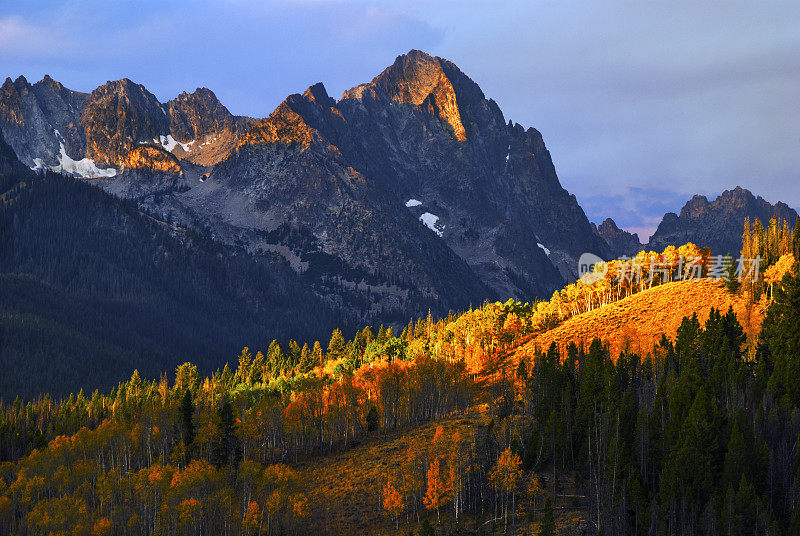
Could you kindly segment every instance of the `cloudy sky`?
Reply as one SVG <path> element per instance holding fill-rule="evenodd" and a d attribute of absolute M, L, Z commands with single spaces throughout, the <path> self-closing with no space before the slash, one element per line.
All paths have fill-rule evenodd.
<path fill-rule="evenodd" d="M 563 185 L 577 197 L 593 222 L 612 216 L 623 227 L 640 232 L 644 241 L 666 211 L 677 211 L 695 192 L 712 196 L 740 184 L 774 203 L 778 199 L 800 208 L 800 2 L 633 0 L 623 2 L 441 1 L 370 2 L 289 0 L 266 3 L 246 0 L 90 1 L 43 2 L 3 0 L 0 10 L 0 76 L 25 75 L 32 83 L 47 73 L 72 89 L 88 91 L 108 80 L 127 77 L 144 84 L 163 101 L 200 86 L 211 87 L 234 114 L 266 116 L 287 96 L 321 80 L 333 96 L 376 75 L 399 55 L 414 47 L 452 60 L 497 101 L 507 118 L 542 131 Z"/>

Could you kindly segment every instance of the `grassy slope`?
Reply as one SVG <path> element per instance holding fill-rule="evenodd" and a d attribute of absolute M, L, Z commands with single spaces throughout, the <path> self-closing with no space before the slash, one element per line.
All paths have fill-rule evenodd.
<path fill-rule="evenodd" d="M 571 342 L 587 347 L 594 338 L 598 337 L 611 343 L 612 355 L 626 348 L 644 355 L 658 342 L 662 334 L 673 340 L 677 329 L 683 318 L 696 312 L 701 323 L 705 322 L 712 307 L 725 312 L 732 306 L 740 322 L 747 332 L 748 321 L 745 301 L 741 296 L 729 294 L 720 280 L 700 280 L 668 283 L 639 293 L 606 306 L 575 316 L 556 327 L 532 338 L 517 350 L 517 355 L 532 355 L 535 349 L 546 350 L 554 340 L 562 349 Z M 757 304 L 750 322 L 751 326 L 759 326 L 763 315 L 763 306 Z"/>
<path fill-rule="evenodd" d="M 325 521 L 309 527 L 309 534 L 407 535 L 413 528 L 415 535 L 419 530 L 419 524 L 402 517 L 398 529 L 382 508 L 382 491 L 387 474 L 398 475 L 410 449 L 426 449 L 431 443 L 438 425 L 443 426 L 446 437 L 451 437 L 457 429 L 462 437 L 467 437 L 488 425 L 491 416 L 475 408 L 471 413 L 384 435 L 376 434 L 364 440 L 360 445 L 337 454 L 315 457 L 292 465 L 303 477 L 313 519 Z M 581 503 L 572 497 L 576 492 L 571 478 L 560 479 L 561 497 L 555 502 L 556 525 L 562 535 L 578 534 L 578 528 L 581 523 Z M 518 509 L 518 524 L 514 532 L 509 525 L 508 534 L 538 534 L 538 522 L 529 519 L 530 504 L 519 504 Z M 434 528 L 452 528 L 452 513 L 449 505 L 441 511 L 441 523 L 437 525 L 435 512 L 422 512 L 423 520 L 426 516 Z M 475 532 L 475 519 L 461 515 L 462 528 L 470 535 Z M 497 524 L 496 533 L 502 533 L 502 523 Z M 547 474 L 541 474 L 543 483 L 547 482 Z M 487 514 L 486 521 L 492 517 Z"/>

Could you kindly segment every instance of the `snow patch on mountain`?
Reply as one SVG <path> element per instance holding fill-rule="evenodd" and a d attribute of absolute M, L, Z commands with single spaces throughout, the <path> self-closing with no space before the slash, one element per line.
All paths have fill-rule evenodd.
<path fill-rule="evenodd" d="M 86 158 L 76 161 L 67 155 L 65 149 L 63 142 L 60 142 L 60 153 L 57 157 L 59 161 L 59 164 L 50 168 L 55 172 L 63 173 L 82 178 L 110 177 L 114 177 L 117 173 L 116 169 L 112 168 L 103 169 L 98 167 L 92 159 Z"/>
<path fill-rule="evenodd" d="M 440 226 L 443 230 L 444 226 L 436 225 L 440 217 L 428 212 L 426 212 L 420 216 L 419 219 L 421 221 L 430 229 L 435 232 L 439 237 L 443 236 L 443 232 L 440 228 Z"/>
<path fill-rule="evenodd" d="M 174 150 L 176 146 L 180 146 L 184 151 L 189 152 L 191 151 L 189 147 L 190 145 L 194 144 L 195 140 L 193 140 L 187 143 L 183 143 L 175 140 L 171 134 L 166 135 L 161 135 L 157 138 L 153 138 L 153 142 L 162 146 L 166 150 L 170 152 Z"/>
<path fill-rule="evenodd" d="M 546 246 L 541 243 L 537 243 L 537 246 L 543 250 L 547 256 L 550 256 L 551 252 L 550 251 Z"/>
<path fill-rule="evenodd" d="M 33 163 L 34 161 L 34 166 L 29 168 L 34 171 L 38 171 L 47 169 L 47 166 L 42 158 L 34 158 Z"/>
<path fill-rule="evenodd" d="M 418 206 L 422 205 L 422 202 L 416 199 L 410 198 L 405 204 L 405 206 L 409 208 Z"/>

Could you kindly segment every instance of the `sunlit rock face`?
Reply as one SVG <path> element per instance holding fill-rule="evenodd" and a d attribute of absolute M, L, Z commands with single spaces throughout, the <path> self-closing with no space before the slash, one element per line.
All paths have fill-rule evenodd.
<path fill-rule="evenodd" d="M 450 62 L 412 50 L 370 82 L 346 91 L 339 101 L 330 97 L 320 83 L 287 98 L 269 118 L 256 125 L 241 141 L 238 149 L 212 172 L 211 179 L 216 186 L 246 196 L 268 230 L 281 225 L 306 229 L 339 258 L 369 271 L 383 252 L 388 257 L 377 265 L 397 270 L 397 277 L 421 280 L 421 261 L 408 260 L 409 252 L 422 247 L 428 256 L 454 252 L 495 296 L 525 299 L 549 294 L 573 273 L 578 255 L 587 250 L 608 256 L 608 245 L 596 235 L 574 197 L 561 188 L 548 152 L 538 131 L 506 122 L 496 103 L 485 97 L 479 87 Z M 400 249 L 401 258 L 384 245 L 377 253 L 357 250 L 345 231 L 358 227 L 346 219 L 367 214 L 403 223 L 396 229 L 388 224 L 373 224 L 369 235 L 386 244 L 407 240 L 420 246 Z M 433 283 L 426 291 L 439 295 Z M 424 242 L 414 236 L 422 229 Z"/>
<path fill-rule="evenodd" d="M 121 162 L 140 141 L 145 141 L 169 132 L 169 121 L 164 110 L 156 97 L 142 86 L 126 79 L 106 83 L 93 91 L 81 116 L 81 123 L 86 134 L 87 156 L 110 166 Z"/>
<path fill-rule="evenodd" d="M 18 156 L 27 166 L 38 169 L 49 168 L 86 178 L 107 177 L 113 174 L 105 170 L 128 167 L 129 154 L 142 144 L 160 145 L 179 159 L 198 166 L 211 166 L 227 157 L 241 136 L 254 121 L 248 118 L 233 116 L 208 88 L 200 88 L 191 94 L 183 93 L 175 99 L 163 104 L 143 86 L 128 79 L 107 82 L 89 94 L 75 92 L 47 77 L 31 86 L 23 76 L 14 81 L 7 79 L 0 90 L 0 128 Z M 70 167 L 71 161 L 84 163 Z M 136 169 L 143 169 L 141 159 Z M 158 166 L 153 172 L 164 172 Z"/>
<path fill-rule="evenodd" d="M 3 114 L 2 130 L 26 133 L 14 149 L 30 147 L 27 138 L 44 140 L 26 153 L 28 166 L 57 164 L 62 141 L 71 159 L 87 158 L 101 170 L 112 169 L 116 174 L 97 177 L 94 183 L 116 194 L 135 199 L 150 213 L 178 223 L 210 230 L 217 239 L 242 246 L 258 255 L 283 257 L 316 294 L 348 316 L 363 321 L 407 322 L 410 314 L 444 313 L 479 304 L 486 299 L 546 297 L 576 275 L 577 258 L 586 251 L 609 257 L 610 246 L 595 232 L 574 197 L 562 188 L 540 132 L 506 120 L 495 102 L 485 97 L 480 87 L 448 60 L 411 50 L 369 82 L 350 89 L 337 101 L 319 83 L 288 97 L 267 117 L 258 121 L 233 115 L 204 87 L 161 104 L 147 89 L 126 79 L 105 84 L 88 95 L 68 93 L 76 109 L 61 141 L 48 131 L 52 121 L 42 107 L 15 105 L 16 101 L 38 103 L 37 99 L 17 97 L 17 82 L 7 82 L 0 97 Z"/>
<path fill-rule="evenodd" d="M 123 168 L 142 170 L 140 169 L 147 169 L 164 173 L 173 173 L 179 175 L 182 173 L 181 167 L 177 158 L 169 152 L 161 147 L 153 145 L 141 145 L 136 147 L 126 155 L 122 161 Z"/>

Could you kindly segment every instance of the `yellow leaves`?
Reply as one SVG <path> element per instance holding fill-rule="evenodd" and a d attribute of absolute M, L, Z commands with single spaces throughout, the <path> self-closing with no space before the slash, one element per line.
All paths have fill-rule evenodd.
<path fill-rule="evenodd" d="M 515 491 L 519 485 L 522 477 L 521 466 L 521 461 L 518 455 L 512 452 L 508 447 L 500 456 L 489 476 L 490 481 L 495 488 L 500 489 L 508 493 Z"/>
<path fill-rule="evenodd" d="M 776 263 L 767 268 L 764 273 L 764 278 L 767 283 L 777 283 L 781 282 L 785 274 L 791 270 L 796 261 L 792 254 L 787 254 L 781 256 Z"/>

